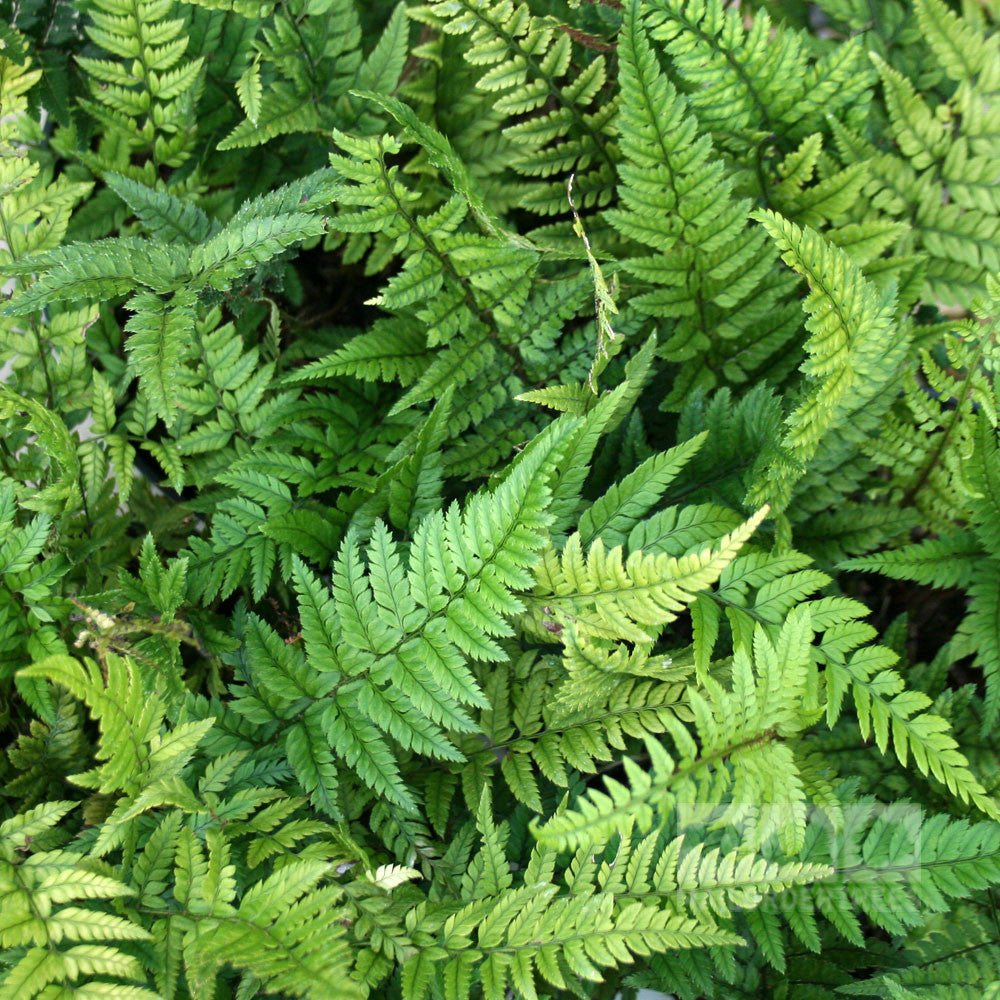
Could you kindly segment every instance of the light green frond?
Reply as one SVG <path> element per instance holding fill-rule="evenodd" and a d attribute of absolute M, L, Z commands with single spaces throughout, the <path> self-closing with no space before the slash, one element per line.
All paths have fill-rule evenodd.
<path fill-rule="evenodd" d="M 635 551 L 625 557 L 620 546 L 607 550 L 599 538 L 584 556 L 580 535 L 572 535 L 561 554 L 548 549 L 537 572 L 534 592 L 526 604 L 532 627 L 543 633 L 541 620 L 548 617 L 583 634 L 643 642 L 651 641 L 650 628 L 654 634 L 688 605 L 697 593 L 713 583 L 768 514 L 766 506 L 736 529 L 718 540 L 717 544 L 680 557 Z"/>

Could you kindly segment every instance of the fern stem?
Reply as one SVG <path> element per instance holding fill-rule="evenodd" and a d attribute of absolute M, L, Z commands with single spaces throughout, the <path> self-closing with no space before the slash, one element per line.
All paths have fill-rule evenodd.
<path fill-rule="evenodd" d="M 999 938 L 990 941 L 982 942 L 964 947 L 957 950 L 916 964 L 915 968 L 927 968 L 938 963 L 947 962 L 964 955 L 969 954 L 981 949 L 1000 945 L 1000 936 Z"/>
<path fill-rule="evenodd" d="M 311 86 L 310 91 L 310 99 L 314 106 L 318 106 L 318 93 L 319 85 L 317 69 L 311 50 L 301 32 L 299 24 L 288 9 L 287 3 L 283 0 L 282 7 L 295 34 L 298 39 L 307 64 L 307 72 Z"/>
<path fill-rule="evenodd" d="M 972 369 L 982 357 L 987 339 L 993 336 L 996 321 L 991 321 L 979 341 L 970 363 L 968 375 L 963 381 L 951 419 L 932 447 L 916 480 L 905 492 L 900 505 L 905 508 L 913 505 L 917 495 L 926 483 L 931 473 L 944 452 L 953 431 L 957 425 L 964 405 L 972 388 Z"/>
<path fill-rule="evenodd" d="M 428 235 L 423 232 L 416 219 L 410 214 L 397 195 L 384 160 L 382 149 L 380 143 L 379 166 L 386 189 L 398 212 L 412 232 L 418 237 L 424 246 L 438 261 L 441 266 L 463 290 L 465 304 L 483 325 L 487 332 L 487 336 L 511 358 L 515 374 L 520 378 L 523 384 L 528 385 L 529 379 L 518 351 L 513 345 L 505 343 L 500 336 L 490 315 L 477 304 L 468 283 L 455 269 L 450 260 L 438 248 Z"/>
<path fill-rule="evenodd" d="M 11 463 L 14 459 L 4 438 L 0 437 L 0 466 L 3 470 L 4 474 L 10 478 L 13 478 L 13 471 Z"/>
<path fill-rule="evenodd" d="M 765 137 L 756 145 L 754 159 L 755 171 L 760 189 L 760 198 L 765 208 L 772 209 L 772 205 L 768 193 L 768 185 L 763 163 L 763 152 L 765 143 L 776 138 L 774 133 Z"/>
<path fill-rule="evenodd" d="M 26 898 L 29 907 L 35 920 L 43 926 L 45 934 L 45 946 L 54 960 L 58 961 L 59 952 L 53 940 L 46 921 L 47 914 L 45 914 L 39 909 L 31 886 L 20 876 L 20 866 L 10 863 L 10 869 L 13 879 L 18 885 L 22 894 L 22 898 Z"/>

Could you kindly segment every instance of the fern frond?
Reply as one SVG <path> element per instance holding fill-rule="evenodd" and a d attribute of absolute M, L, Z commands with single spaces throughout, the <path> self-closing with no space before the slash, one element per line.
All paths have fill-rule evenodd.
<path fill-rule="evenodd" d="M 575 177 L 574 186 L 581 209 L 606 205 L 610 199 L 614 175 L 613 137 L 615 128 L 616 101 L 603 99 L 607 73 L 604 54 L 592 55 L 573 78 L 568 73 L 573 52 L 572 33 L 559 30 L 555 22 L 532 14 L 527 4 L 507 0 L 445 0 L 430 5 L 429 13 L 448 35 L 469 35 L 463 58 L 476 67 L 483 67 L 476 87 L 491 95 L 496 112 L 520 119 L 503 130 L 511 155 L 509 166 L 524 178 Z M 566 210 L 565 181 L 528 181 L 520 185 L 519 204 L 538 214 L 553 215 Z"/>
<path fill-rule="evenodd" d="M 200 243 L 208 237 L 213 227 L 211 220 L 195 203 L 168 192 L 152 189 L 139 181 L 109 171 L 103 178 L 105 184 L 121 197 L 140 220 L 150 236 L 167 243 L 180 242 L 190 244 Z"/>
<path fill-rule="evenodd" d="M 61 247 L 34 258 L 26 258 L 13 265 L 6 265 L 1 272 L 9 274 L 22 274 L 38 272 L 40 276 L 6 309 L 9 315 L 24 315 L 35 311 L 48 302 L 67 300 L 77 301 L 110 299 L 142 285 L 155 292 L 169 292 L 176 287 L 186 268 L 186 254 L 179 249 L 134 238 L 113 238 L 83 247 L 71 245 Z"/>
<path fill-rule="evenodd" d="M 12 958 L 9 969 L 0 983 L 0 997 L 11 1000 L 47 995 L 86 995 L 87 983 L 95 983 L 94 976 L 135 981 L 146 979 L 138 960 L 108 942 L 146 940 L 150 936 L 140 925 L 110 913 L 65 904 L 73 901 L 114 900 L 131 895 L 132 889 L 115 879 L 86 869 L 81 863 L 81 856 L 66 851 L 40 849 L 46 834 L 72 807 L 70 803 L 49 803 L 0 824 L 0 944 Z M 143 987 L 99 979 L 107 995 L 152 1000 L 157 994 Z"/>
<path fill-rule="evenodd" d="M 323 862 L 304 860 L 291 863 L 252 887 L 230 914 L 199 921 L 185 939 L 185 953 L 196 988 L 205 988 L 213 971 L 230 962 L 250 971 L 272 989 L 309 1000 L 325 1000 L 329 996 L 363 997 L 363 989 L 350 975 L 339 889 L 334 886 L 318 887 L 330 868 Z"/>
<path fill-rule="evenodd" d="M 730 134 L 772 132 L 799 137 L 817 131 L 825 115 L 852 105 L 873 81 L 865 64 L 863 46 L 852 41 L 810 64 L 805 38 L 785 25 L 773 27 L 766 11 L 757 10 L 747 27 L 736 10 L 727 9 L 720 0 L 698 0 L 694 4 L 677 0 L 648 0 L 648 24 L 653 38 L 662 42 L 691 91 L 690 100 L 700 121 L 708 130 Z"/>
<path fill-rule="evenodd" d="M 811 335 L 805 346 L 809 356 L 801 368 L 807 380 L 803 397 L 787 420 L 784 447 L 801 462 L 812 460 L 825 434 L 848 416 L 857 403 L 858 390 L 873 394 L 894 375 L 893 362 L 903 342 L 899 333 L 893 333 L 894 306 L 892 290 L 880 294 L 846 253 L 807 227 L 802 228 L 766 210 L 756 216 L 774 239 L 786 263 L 807 278 L 811 293 L 802 305 L 809 315 L 806 325 Z M 771 486 L 781 498 L 791 484 L 778 481 Z"/>
<path fill-rule="evenodd" d="M 939 587 L 968 586 L 970 579 L 982 557 L 982 549 L 975 538 L 963 533 L 924 541 L 873 555 L 847 560 L 842 564 L 844 568 L 869 572 L 879 572 L 896 579 L 912 580 L 921 584 Z"/>
<path fill-rule="evenodd" d="M 1000 807 L 986 791 L 961 752 L 946 720 L 926 710 L 932 702 L 923 692 L 906 689 L 902 678 L 891 668 L 898 656 L 884 647 L 856 647 L 870 637 L 869 630 L 847 627 L 838 636 L 835 631 L 822 646 L 828 673 L 828 695 L 827 718 L 831 722 L 839 716 L 844 696 L 848 690 L 852 690 L 863 738 L 873 736 L 880 751 L 886 753 L 891 735 L 896 757 L 905 765 L 911 754 L 919 772 L 933 776 L 964 802 L 969 802 L 992 818 L 1000 817 Z"/>
<path fill-rule="evenodd" d="M 661 824 L 672 807 L 689 801 L 722 806 L 721 796 L 733 781 L 733 798 L 722 810 L 728 818 L 755 816 L 755 827 L 747 845 L 760 844 L 777 831 L 785 844 L 795 850 L 805 835 L 804 793 L 794 757 L 781 739 L 801 730 L 818 713 L 809 696 L 810 675 L 808 643 L 812 633 L 808 613 L 798 613 L 788 618 L 774 646 L 759 625 L 751 648 L 741 646 L 734 657 L 732 690 L 706 678 L 704 693 L 691 692 L 690 701 L 698 742 L 686 728 L 673 723 L 667 727 L 680 752 L 676 761 L 655 737 L 644 741 L 651 765 L 647 772 L 626 756 L 622 761 L 628 784 L 605 777 L 604 790 L 592 789 L 532 829 L 543 845 L 578 848 L 604 841 L 634 823 L 641 833 Z"/>
<path fill-rule="evenodd" d="M 773 256 L 760 229 L 748 226 L 749 201 L 735 196 L 732 179 L 715 156 L 709 136 L 701 133 L 687 101 L 662 72 L 644 31 L 638 0 L 632 0 L 619 39 L 622 104 L 620 128 L 623 160 L 618 169 L 621 204 L 604 215 L 625 236 L 657 252 L 653 255 L 625 258 L 622 267 L 650 289 L 635 296 L 630 304 L 642 313 L 675 320 L 674 332 L 661 349 L 670 360 L 684 361 L 708 350 L 717 327 L 727 326 L 727 338 L 743 332 L 736 315 L 772 265 Z"/>
<path fill-rule="evenodd" d="M 717 544 L 683 556 L 649 555 L 637 550 L 624 557 L 620 545 L 608 551 L 599 538 L 584 556 L 580 534 L 571 536 L 561 554 L 548 548 L 536 576 L 535 590 L 526 605 L 533 629 L 544 635 L 541 624 L 543 618 L 552 618 L 585 634 L 614 639 L 621 637 L 640 642 L 653 641 L 646 628 L 660 629 L 690 603 L 696 593 L 713 583 L 768 514 L 766 506 L 739 527 L 719 540 Z"/>
<path fill-rule="evenodd" d="M 151 185 L 156 182 L 155 167 L 159 162 L 177 168 L 192 154 L 194 135 L 187 121 L 203 82 L 204 58 L 184 58 L 190 42 L 182 17 L 170 17 L 174 5 L 157 0 L 141 0 L 136 4 L 115 0 L 98 0 L 89 8 L 90 22 L 85 29 L 92 42 L 118 59 L 97 59 L 78 55 L 77 62 L 87 75 L 91 98 L 81 100 L 81 105 L 131 152 L 151 154 L 151 159 L 142 167 L 126 163 L 133 178 Z M 96 173 L 114 167 L 100 152 L 86 157 Z"/>

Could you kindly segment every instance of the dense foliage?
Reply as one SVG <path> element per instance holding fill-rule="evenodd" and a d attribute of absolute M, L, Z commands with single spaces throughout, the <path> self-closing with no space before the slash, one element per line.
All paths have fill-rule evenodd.
<path fill-rule="evenodd" d="M 686 998 L 1000 998 L 1000 346 L 1000 4 L 995 0 L 441 0 L 0 0 L 0 732 L 0 1000 L 125 1000 L 629 998 L 643 986 Z"/>

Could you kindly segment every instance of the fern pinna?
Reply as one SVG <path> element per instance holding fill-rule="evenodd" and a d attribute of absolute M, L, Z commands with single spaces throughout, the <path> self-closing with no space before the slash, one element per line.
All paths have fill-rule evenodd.
<path fill-rule="evenodd" d="M 644 988 L 685 999 L 992 996 L 1000 979 L 996 905 L 1000 852 L 997 410 L 997 4 L 939 0 L 851 2 L 458 0 L 359 3 L 354 0 L 0 0 L 0 371 L 0 1000 L 248 1000 L 252 998 L 518 1000 L 631 997 Z"/>

